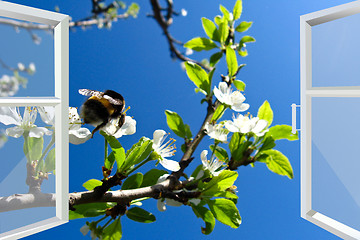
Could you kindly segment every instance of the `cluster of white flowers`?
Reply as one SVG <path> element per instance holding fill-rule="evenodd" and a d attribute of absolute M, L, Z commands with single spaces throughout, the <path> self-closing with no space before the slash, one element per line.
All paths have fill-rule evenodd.
<path fill-rule="evenodd" d="M 174 139 L 170 139 L 165 144 L 164 142 L 167 137 L 167 133 L 163 130 L 155 130 L 153 134 L 153 149 L 159 156 L 159 163 L 165 168 L 172 171 L 176 171 L 180 170 L 180 166 L 178 162 L 166 158 L 173 156 L 176 151 L 175 148 L 176 147 L 172 144 L 176 141 Z"/>
<path fill-rule="evenodd" d="M 19 84 L 18 80 L 14 76 L 4 75 L 0 78 L 0 97 L 6 97 L 15 95 L 19 89 Z"/>
<path fill-rule="evenodd" d="M 55 120 L 55 108 L 48 106 L 40 106 L 36 107 L 27 107 L 26 106 L 22 117 L 19 108 L 20 107 L 0 107 L 0 122 L 6 125 L 17 125 L 6 129 L 6 135 L 17 138 L 23 135 L 25 131 L 29 133 L 29 137 L 41 138 L 44 135 L 51 135 L 54 128 Z M 69 141 L 73 144 L 82 144 L 91 138 L 91 133 L 89 129 L 81 127 L 82 123 L 78 113 L 77 108 L 69 107 Z M 121 128 L 117 128 L 115 129 L 113 120 L 102 129 L 109 134 L 111 132 L 117 138 L 126 135 L 134 134 L 136 130 L 136 121 L 130 117 L 126 116 L 125 122 Z M 38 127 L 35 123 L 38 111 L 42 120 L 49 127 Z"/>

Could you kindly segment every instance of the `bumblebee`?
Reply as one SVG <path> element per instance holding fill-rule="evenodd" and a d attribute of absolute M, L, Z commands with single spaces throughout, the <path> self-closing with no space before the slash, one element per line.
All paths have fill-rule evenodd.
<path fill-rule="evenodd" d="M 121 128 L 125 121 L 125 115 L 127 115 L 123 111 L 125 107 L 125 101 L 121 94 L 111 90 L 107 90 L 104 92 L 94 90 L 84 89 L 79 89 L 79 94 L 90 97 L 84 102 L 81 108 L 80 113 L 80 117 L 83 118 L 85 124 L 90 124 L 96 127 L 92 132 L 93 137 L 94 133 L 103 127 L 113 119 L 119 119 L 117 129 Z"/>

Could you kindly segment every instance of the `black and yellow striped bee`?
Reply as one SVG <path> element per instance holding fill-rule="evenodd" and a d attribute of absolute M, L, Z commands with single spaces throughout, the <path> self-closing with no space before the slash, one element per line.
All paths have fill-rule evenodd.
<path fill-rule="evenodd" d="M 92 136 L 97 131 L 103 127 L 113 119 L 119 118 L 117 129 L 121 128 L 125 121 L 125 112 L 123 112 L 125 107 L 125 101 L 121 94 L 111 90 L 107 90 L 104 92 L 94 90 L 84 89 L 79 89 L 79 94 L 90 97 L 84 102 L 81 108 L 80 113 L 80 117 L 84 119 L 84 123 L 93 125 L 95 128 L 92 132 Z"/>

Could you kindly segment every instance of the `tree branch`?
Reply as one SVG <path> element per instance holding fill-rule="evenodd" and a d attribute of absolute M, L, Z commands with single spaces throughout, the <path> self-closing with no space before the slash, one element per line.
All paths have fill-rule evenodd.
<path fill-rule="evenodd" d="M 56 194 L 48 193 L 36 193 L 32 194 L 31 193 L 27 194 L 16 194 L 6 197 L 0 197 L 0 212 L 4 212 L 22 209 L 38 207 L 55 207 L 56 205 Z"/>
<path fill-rule="evenodd" d="M 208 71 L 212 70 L 210 68 L 197 61 L 187 57 L 180 53 L 180 51 L 175 47 L 175 43 L 183 45 L 181 42 L 172 37 L 168 30 L 169 26 L 173 23 L 172 16 L 174 14 L 173 9 L 173 4 L 172 0 L 167 0 L 167 5 L 169 6 L 165 9 L 167 13 L 165 18 L 163 14 L 162 13 L 162 9 L 158 1 L 159 0 L 150 0 L 151 6 L 152 6 L 153 14 L 152 16 L 156 21 L 159 25 L 163 31 L 164 35 L 165 35 L 169 45 L 170 51 L 172 57 L 175 57 L 182 61 L 190 61 L 195 63 L 199 65 Z"/>

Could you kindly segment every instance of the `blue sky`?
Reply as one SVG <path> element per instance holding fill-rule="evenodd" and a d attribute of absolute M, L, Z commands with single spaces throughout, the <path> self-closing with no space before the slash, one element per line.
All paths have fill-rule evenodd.
<path fill-rule="evenodd" d="M 201 96 L 193 91 L 194 86 L 180 67 L 180 61 L 171 61 L 167 43 L 159 27 L 152 18 L 145 17 L 150 11 L 149 1 L 140 1 L 141 9 L 138 18 L 115 22 L 111 30 L 92 28 L 85 31 L 79 29 L 70 33 L 70 105 L 79 107 L 85 99 L 76 92 L 80 87 L 99 90 L 112 89 L 121 93 L 131 107 L 128 114 L 137 120 L 137 131 L 135 135 L 122 137 L 121 143 L 127 149 L 142 136 L 152 137 L 153 130 L 160 129 L 168 130 L 164 112 L 165 108 L 178 112 L 186 123 L 190 124 L 192 131 L 197 132 L 205 113 L 205 107 L 200 104 Z M 156 208 L 156 201 L 150 200 L 144 204 L 144 208 L 156 214 L 157 222 L 152 224 L 144 224 L 132 222 L 124 217 L 122 221 L 124 239 L 201 239 L 340 239 L 335 236 L 305 220 L 300 217 L 300 141 L 290 142 L 283 140 L 275 147 L 288 157 L 293 167 L 295 176 L 293 180 L 272 173 L 263 164 L 256 164 L 256 168 L 240 167 L 237 183 L 239 200 L 237 205 L 242 217 L 242 223 L 238 229 L 234 229 L 217 222 L 213 233 L 209 236 L 202 235 L 199 227 L 205 224 L 196 218 L 189 207 L 169 207 L 166 212 L 160 213 Z M 344 0 L 297 0 L 293 1 L 281 0 L 273 1 L 257 0 L 253 1 L 245 0 L 242 20 L 253 21 L 253 27 L 246 33 L 255 37 L 257 42 L 248 45 L 249 56 L 237 61 L 247 64 L 238 77 L 247 84 L 245 95 L 250 106 L 249 112 L 256 116 L 258 107 L 266 100 L 270 101 L 274 114 L 274 124 L 291 124 L 291 103 L 300 103 L 300 63 L 299 16 L 304 14 L 349 2 Z M 103 139 L 97 133 L 92 140 L 83 145 L 70 146 L 70 191 L 84 191 L 82 184 L 90 178 L 101 178 L 101 169 L 103 158 Z M 170 30 L 174 37 L 184 42 L 196 36 L 205 36 L 202 29 L 200 17 L 212 18 L 219 13 L 219 1 L 197 0 L 177 0 L 174 5 L 175 9 L 185 8 L 188 12 L 188 16 L 175 18 L 174 23 Z M 90 11 L 90 1 L 56 1 L 52 0 L 30 1 L 20 0 L 15 2 L 52 11 L 57 4 L 62 13 L 71 15 L 75 20 L 88 15 Z M 25 239 L 77 239 L 82 237 L 79 229 L 86 221 L 76 220 L 67 224 L 36 234 Z M 206 149 L 211 141 L 205 140 L 194 154 L 195 158 L 192 168 L 201 163 L 199 157 L 201 150 Z M 223 61 L 215 74 L 214 80 L 219 80 L 219 74 L 226 72 Z M 210 55 L 204 53 L 196 53 L 192 56 L 199 60 Z M 236 1 L 220 1 L 230 9 Z M 227 113 L 224 117 L 230 119 L 232 113 Z M 181 156 L 177 154 L 174 159 L 179 160 Z M 151 166 L 146 166 L 143 172 L 147 171 Z"/>

